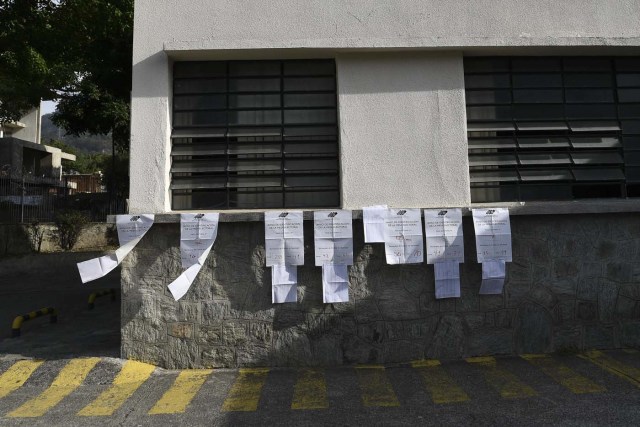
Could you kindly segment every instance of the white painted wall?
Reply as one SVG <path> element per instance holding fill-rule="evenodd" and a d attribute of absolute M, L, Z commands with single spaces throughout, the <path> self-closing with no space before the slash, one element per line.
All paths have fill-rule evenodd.
<path fill-rule="evenodd" d="M 467 206 L 470 202 L 462 54 L 376 54 L 338 55 L 337 65 L 341 137 L 341 164 L 342 198 L 344 207 L 356 209 L 364 206 L 384 203 L 397 207 Z"/>
<path fill-rule="evenodd" d="M 131 212 L 166 212 L 171 209 L 169 199 L 171 59 L 246 59 L 306 57 L 337 57 L 338 63 L 342 140 L 343 198 L 345 207 L 356 208 L 371 202 L 385 202 L 400 206 L 448 206 L 468 204 L 469 198 L 460 52 L 469 53 L 479 52 L 506 53 L 508 48 L 520 48 L 519 53 L 545 54 L 547 46 L 564 47 L 599 48 L 599 54 L 609 54 L 615 48 L 638 54 L 640 45 L 640 0 L 268 0 L 136 0 L 133 63 L 131 175 Z M 383 159 L 407 171 L 406 178 L 395 177 L 391 183 L 383 184 L 367 175 L 363 168 L 380 171 L 386 163 L 366 164 L 362 159 L 379 161 L 391 135 L 403 149 L 390 153 Z M 399 56 L 387 56 L 380 53 L 394 50 L 404 52 Z M 393 115 L 385 115 L 382 105 L 393 106 Z M 419 51 L 439 51 L 441 56 L 426 56 Z M 417 180 L 420 186 L 406 187 L 407 180 Z M 404 125 L 404 129 L 383 127 L 394 123 Z"/>

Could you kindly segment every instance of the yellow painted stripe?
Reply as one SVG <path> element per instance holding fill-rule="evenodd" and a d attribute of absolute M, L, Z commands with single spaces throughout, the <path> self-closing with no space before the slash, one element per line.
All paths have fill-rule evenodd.
<path fill-rule="evenodd" d="M 468 395 L 459 387 L 445 371 L 438 360 L 426 360 L 422 361 L 416 361 L 412 362 L 412 367 L 421 374 L 423 381 L 431 396 L 434 403 L 441 404 L 447 403 L 462 402 L 470 400 Z"/>
<path fill-rule="evenodd" d="M 85 359 L 74 359 L 69 361 L 54 380 L 50 387 L 45 390 L 38 396 L 30 400 L 15 410 L 8 414 L 9 417 L 38 417 L 43 415 L 79 387 L 89 373 L 100 360 L 99 358 L 87 358 Z"/>
<path fill-rule="evenodd" d="M 0 376 L 0 398 L 3 398 L 23 385 L 32 374 L 43 362 L 42 361 L 22 360 L 15 363 L 6 371 Z"/>
<path fill-rule="evenodd" d="M 260 400 L 262 389 L 266 381 L 269 372 L 268 368 L 249 368 L 247 369 L 240 369 L 238 376 L 222 406 L 222 411 L 228 412 L 233 411 L 256 411 Z"/>
<path fill-rule="evenodd" d="M 160 414 L 165 414 L 184 413 L 189 404 L 206 381 L 209 376 L 213 371 L 211 370 L 191 370 L 180 372 L 173 384 L 148 413 L 151 415 Z"/>
<path fill-rule="evenodd" d="M 531 397 L 538 394 L 532 388 L 522 382 L 512 373 L 499 367 L 494 357 L 476 357 L 466 359 L 468 363 L 480 366 L 483 370 L 485 378 L 488 384 L 499 392 L 502 397 L 506 399 L 511 399 Z"/>
<path fill-rule="evenodd" d="M 394 407 L 401 406 L 386 373 L 384 366 L 374 365 L 366 365 L 356 367 L 356 371 L 362 393 L 362 400 L 365 407 L 374 407 L 378 406 L 387 407 Z"/>
<path fill-rule="evenodd" d="M 297 410 L 324 409 L 328 407 L 326 381 L 323 371 L 316 369 L 304 369 L 299 371 L 297 381 L 294 388 L 294 392 L 291 409 Z"/>
<path fill-rule="evenodd" d="M 617 376 L 630 382 L 640 388 L 640 369 L 622 363 L 599 351 L 590 351 L 578 356 L 591 362 L 605 370 Z"/>
<path fill-rule="evenodd" d="M 551 357 L 546 355 L 522 355 L 521 357 L 542 370 L 547 375 L 574 393 L 578 394 L 597 393 L 606 391 L 606 388 L 593 382 L 585 377 L 575 372 L 565 365 L 555 360 Z"/>
<path fill-rule="evenodd" d="M 125 364 L 114 380 L 111 386 L 101 394 L 98 398 L 77 413 L 81 416 L 110 416 L 149 378 L 155 369 L 155 366 L 135 361 L 128 360 Z"/>

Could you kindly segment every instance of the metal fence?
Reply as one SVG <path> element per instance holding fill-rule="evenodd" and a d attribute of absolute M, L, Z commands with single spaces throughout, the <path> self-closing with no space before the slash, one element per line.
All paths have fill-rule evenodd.
<path fill-rule="evenodd" d="M 112 197 L 107 193 L 70 194 L 70 189 L 66 181 L 17 173 L 5 173 L 0 175 L 0 223 L 18 223 L 53 222 L 57 212 L 64 210 L 74 210 L 84 212 L 91 221 L 104 221 L 109 214 L 125 213 L 127 209 L 126 200 L 122 198 Z"/>

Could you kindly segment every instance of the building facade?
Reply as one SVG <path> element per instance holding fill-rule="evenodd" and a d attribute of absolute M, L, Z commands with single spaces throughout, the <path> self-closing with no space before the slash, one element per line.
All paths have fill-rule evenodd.
<path fill-rule="evenodd" d="M 410 359 L 628 346 L 640 343 L 640 293 L 634 259 L 640 252 L 635 213 L 640 203 L 640 107 L 640 1 L 445 1 L 317 0 L 229 1 L 137 0 L 135 14 L 133 69 L 130 212 L 165 214 L 188 210 L 226 212 L 213 253 L 186 301 L 173 303 L 165 289 L 167 278 L 177 276 L 178 226 L 173 215 L 164 215 L 123 266 L 123 355 L 169 366 L 229 366 L 259 364 L 327 364 L 403 361 Z M 270 303 L 258 214 L 267 209 L 362 208 L 376 203 L 401 208 L 500 206 L 511 207 L 514 255 L 502 297 L 478 297 L 479 270 L 472 240 L 467 240 L 462 299 L 435 301 L 429 266 L 388 267 L 378 249 L 354 235 L 357 262 L 349 272 L 354 303 L 327 307 L 317 300 L 318 274 L 311 266 L 301 268 L 301 306 L 275 309 Z M 466 240 L 474 236 L 471 223 L 465 223 Z"/>

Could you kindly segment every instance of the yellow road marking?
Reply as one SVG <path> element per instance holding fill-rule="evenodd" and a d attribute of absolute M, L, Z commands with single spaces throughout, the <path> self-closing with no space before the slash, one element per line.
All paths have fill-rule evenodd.
<path fill-rule="evenodd" d="M 492 387 L 498 391 L 503 398 L 510 399 L 531 397 L 538 394 L 533 389 L 519 380 L 515 375 L 508 371 L 497 366 L 496 358 L 490 357 L 474 357 L 466 359 L 467 362 L 482 367 L 487 383 Z"/>
<path fill-rule="evenodd" d="M 617 376 L 630 382 L 640 388 L 640 369 L 622 363 L 599 351 L 589 351 L 578 356 L 591 362 L 605 370 Z"/>
<path fill-rule="evenodd" d="M 606 391 L 606 388 L 593 382 L 585 377 L 575 372 L 565 365 L 546 355 L 522 355 L 521 357 L 542 370 L 545 374 L 549 376 L 572 392 L 577 394 L 596 393 Z"/>
<path fill-rule="evenodd" d="M 394 407 L 401 406 L 391 384 L 386 374 L 384 366 L 373 365 L 356 366 L 356 371 L 359 381 L 362 394 L 362 399 L 364 406 L 371 407 L 379 406 L 388 407 Z"/>
<path fill-rule="evenodd" d="M 43 415 L 79 387 L 89 373 L 100 360 L 99 358 L 87 358 L 85 359 L 74 359 L 69 361 L 54 380 L 49 388 L 45 390 L 38 396 L 28 401 L 18 408 L 8 414 L 9 417 L 38 417 Z"/>
<path fill-rule="evenodd" d="M 299 371 L 298 378 L 294 388 L 294 393 L 291 408 L 296 410 L 305 409 L 303 410 L 314 409 L 324 409 L 328 407 L 326 382 L 324 374 L 320 369 L 304 369 Z"/>
<path fill-rule="evenodd" d="M 173 384 L 148 413 L 151 415 L 160 414 L 184 413 L 187 407 L 213 371 L 211 370 L 190 370 L 186 371 L 181 371 Z"/>
<path fill-rule="evenodd" d="M 78 412 L 78 416 L 110 416 L 149 378 L 155 369 L 155 366 L 135 361 L 128 360 L 125 364 L 114 380 L 111 386 L 101 394 L 98 398 Z"/>
<path fill-rule="evenodd" d="M 256 411 L 260 400 L 262 389 L 266 381 L 269 372 L 269 368 L 252 368 L 250 369 L 240 369 L 236 380 L 222 406 L 222 411 L 228 412 L 233 411 Z"/>
<path fill-rule="evenodd" d="M 422 361 L 416 361 L 412 362 L 412 367 L 420 373 L 427 388 L 431 395 L 433 402 L 438 404 L 468 401 L 469 397 L 460 387 L 456 385 L 449 375 L 445 372 L 438 360 L 426 360 Z"/>
<path fill-rule="evenodd" d="M 23 385 L 32 374 L 43 362 L 42 361 L 22 360 L 15 363 L 6 371 L 0 376 L 0 398 L 3 398 Z"/>

